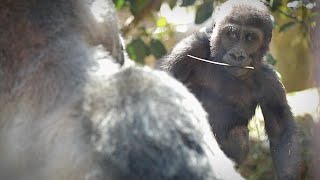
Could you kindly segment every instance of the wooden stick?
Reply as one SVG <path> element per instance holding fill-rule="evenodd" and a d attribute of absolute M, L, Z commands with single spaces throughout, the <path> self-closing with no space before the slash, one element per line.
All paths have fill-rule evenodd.
<path fill-rule="evenodd" d="M 225 63 L 218 62 L 212 61 L 211 61 L 197 57 L 193 56 L 188 54 L 187 56 L 192 58 L 198 60 L 209 63 L 217 65 L 225 66 L 234 67 L 241 68 L 250 69 L 254 69 L 254 67 L 250 66 L 240 67 L 242 66 L 236 66 Z"/>

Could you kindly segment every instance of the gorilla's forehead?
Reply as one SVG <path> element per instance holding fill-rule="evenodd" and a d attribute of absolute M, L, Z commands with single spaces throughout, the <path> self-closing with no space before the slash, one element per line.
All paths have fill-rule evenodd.
<path fill-rule="evenodd" d="M 239 6 L 232 6 L 231 9 L 224 8 L 227 11 L 221 12 L 222 8 L 217 14 L 215 18 L 216 20 L 216 24 L 219 28 L 226 24 L 232 24 L 239 25 L 245 27 L 250 27 L 257 28 L 263 31 L 266 36 L 267 37 L 271 37 L 273 24 L 271 17 L 271 16 L 268 10 L 264 10 L 260 8 L 255 8 L 255 6 L 248 6 L 248 7 L 241 5 L 237 5 Z M 218 30 L 219 31 L 222 29 Z"/>
<path fill-rule="evenodd" d="M 271 21 L 270 15 L 268 14 L 256 11 L 251 11 L 253 12 L 248 11 L 245 13 L 234 10 L 237 12 L 232 13 L 232 15 L 226 17 L 224 20 L 225 21 L 236 24 L 247 26 L 259 27 L 268 26 Z"/>
<path fill-rule="evenodd" d="M 221 6 L 215 15 L 215 19 L 221 22 L 216 22 L 219 23 L 227 22 L 242 25 L 246 25 L 258 27 L 265 26 L 272 26 L 272 22 L 269 11 L 268 10 L 264 4 L 258 1 L 251 1 L 241 0 L 237 1 L 233 0 L 229 0 Z"/>

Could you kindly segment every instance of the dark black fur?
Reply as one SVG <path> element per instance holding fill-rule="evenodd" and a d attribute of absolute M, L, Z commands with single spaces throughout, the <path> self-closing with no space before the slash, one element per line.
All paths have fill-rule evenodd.
<path fill-rule="evenodd" d="M 123 53 L 119 41 L 115 10 L 111 0 L 0 0 L 0 180 L 159 180 L 201 180 L 224 179 L 243 179 L 233 168 L 233 163 L 223 154 L 212 134 L 205 112 L 194 96 L 180 83 L 165 73 L 137 67 L 124 68 L 113 62 L 123 63 Z M 99 23 L 94 17 L 90 9 L 93 5 L 99 9 L 103 19 Z"/>
<path fill-rule="evenodd" d="M 265 126 L 270 142 L 270 148 L 276 171 L 280 179 L 297 179 L 299 176 L 299 164 L 300 160 L 297 130 L 290 108 L 287 103 L 285 90 L 273 69 L 262 60 L 268 48 L 272 35 L 272 22 L 269 14 L 265 7 L 262 3 L 255 1 L 241 1 L 231 0 L 222 5 L 220 11 L 216 12 L 214 27 L 210 27 L 204 32 L 197 32 L 190 36 L 184 39 L 174 47 L 172 51 L 158 62 L 157 68 L 170 72 L 173 76 L 185 84 L 196 96 L 202 103 L 205 109 L 209 114 L 209 120 L 213 131 L 221 147 L 228 156 L 239 162 L 245 159 L 249 150 L 248 123 L 253 116 L 258 105 L 261 107 L 265 120 Z M 249 27 L 259 28 L 263 35 L 263 38 L 256 51 L 248 54 L 253 60 L 249 65 L 254 67 L 254 70 L 245 70 L 245 75 L 237 76 L 232 74 L 232 69 L 238 70 L 234 67 L 227 67 L 215 65 L 203 62 L 187 57 L 188 54 L 202 58 L 220 62 L 224 62 L 223 57 L 237 44 L 233 44 L 226 48 L 221 45 L 222 39 L 221 28 L 228 23 L 240 24 L 242 28 Z M 248 52 L 250 50 L 242 46 L 241 48 Z"/>

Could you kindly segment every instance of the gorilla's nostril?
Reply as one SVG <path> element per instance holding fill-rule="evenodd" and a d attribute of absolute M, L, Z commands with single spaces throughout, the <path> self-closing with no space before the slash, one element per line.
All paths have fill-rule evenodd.
<path fill-rule="evenodd" d="M 229 54 L 232 59 L 233 60 L 237 60 L 237 57 L 233 54 L 231 53 Z"/>
<path fill-rule="evenodd" d="M 230 56 L 232 60 L 237 61 L 242 61 L 247 57 L 240 55 L 236 55 L 233 53 L 229 53 L 229 57 Z"/>

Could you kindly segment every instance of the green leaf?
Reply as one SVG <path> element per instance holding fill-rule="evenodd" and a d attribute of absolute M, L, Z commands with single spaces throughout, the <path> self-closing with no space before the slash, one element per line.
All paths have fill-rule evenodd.
<path fill-rule="evenodd" d="M 195 2 L 195 0 L 182 0 L 182 2 L 181 6 L 185 7 L 183 6 L 189 6 L 194 4 Z"/>
<path fill-rule="evenodd" d="M 267 53 L 266 57 L 266 61 L 270 64 L 274 66 L 276 65 L 277 61 L 272 55 L 271 53 Z"/>
<path fill-rule="evenodd" d="M 135 16 L 139 14 L 142 10 L 144 10 L 145 7 L 149 4 L 151 0 L 128 0 L 130 3 L 130 9 L 131 13 Z"/>
<path fill-rule="evenodd" d="M 200 24 L 202 23 L 210 17 L 211 17 L 211 16 L 213 12 L 213 3 L 209 1 L 207 2 L 205 2 L 197 8 L 195 22 L 196 24 Z"/>
<path fill-rule="evenodd" d="M 125 0 L 113 0 L 113 4 L 114 3 L 117 10 L 121 9 L 125 4 Z"/>
<path fill-rule="evenodd" d="M 128 54 L 130 58 L 136 62 L 143 64 L 144 64 L 144 58 L 150 54 L 149 49 L 149 48 L 144 42 L 141 38 L 136 38 L 138 39 L 135 39 L 128 44 L 126 49 Z"/>
<path fill-rule="evenodd" d="M 320 17 L 320 13 L 318 12 L 314 12 L 310 14 L 310 18 L 313 18 Z"/>
<path fill-rule="evenodd" d="M 292 21 L 290 22 L 289 22 L 285 24 L 280 27 L 279 32 L 285 32 L 296 25 L 297 25 L 297 23 Z"/>
<path fill-rule="evenodd" d="M 168 2 L 171 9 L 172 9 L 176 6 L 177 2 L 177 0 L 169 0 L 169 2 Z"/>
<path fill-rule="evenodd" d="M 150 48 L 151 54 L 152 54 L 158 59 L 164 56 L 167 52 L 165 47 L 161 41 L 160 40 L 152 39 L 150 43 Z"/>
<path fill-rule="evenodd" d="M 278 21 L 274 21 L 273 24 L 273 29 L 280 29 L 280 25 L 279 25 Z"/>
<path fill-rule="evenodd" d="M 275 11 L 282 5 L 282 1 L 280 0 L 270 0 L 270 4 L 269 2 L 271 9 L 271 11 Z"/>

